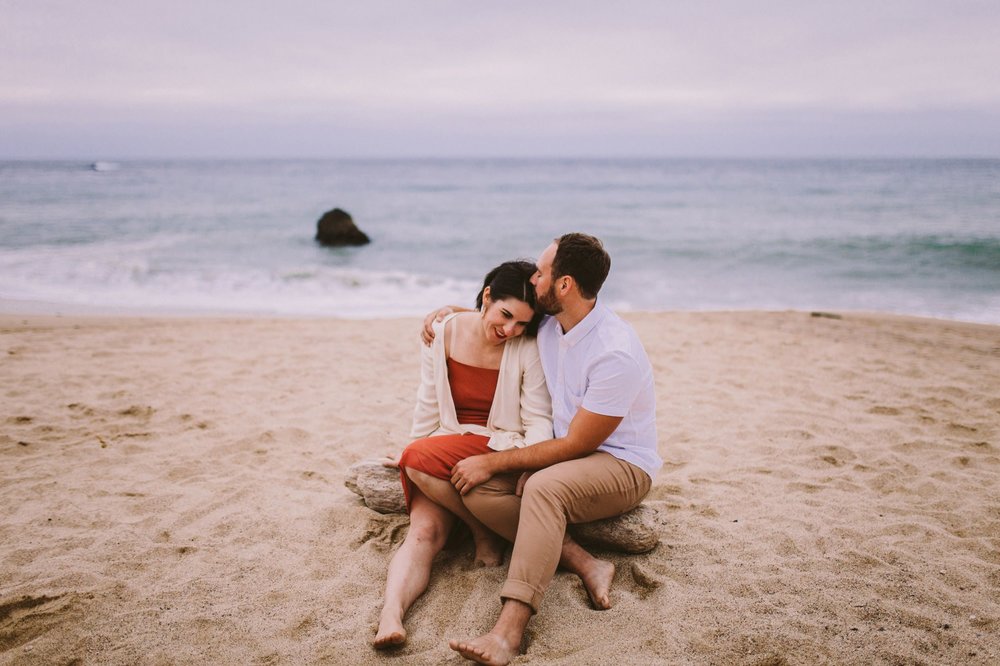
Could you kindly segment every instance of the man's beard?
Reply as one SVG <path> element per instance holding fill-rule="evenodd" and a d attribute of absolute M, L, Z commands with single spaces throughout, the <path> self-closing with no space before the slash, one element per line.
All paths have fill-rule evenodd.
<path fill-rule="evenodd" d="M 537 304 L 546 315 L 555 315 L 561 313 L 563 308 L 556 295 L 553 284 L 551 284 L 545 293 L 536 295 Z"/>

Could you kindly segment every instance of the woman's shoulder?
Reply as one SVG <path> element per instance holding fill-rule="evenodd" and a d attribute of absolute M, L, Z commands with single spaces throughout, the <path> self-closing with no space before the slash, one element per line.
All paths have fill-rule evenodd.
<path fill-rule="evenodd" d="M 444 317 L 442 320 L 433 322 L 431 326 L 433 331 L 435 332 L 435 340 L 437 340 L 445 331 L 450 329 L 449 323 L 454 319 L 455 319 L 465 313 L 457 312 L 459 313 L 452 313 Z"/>
<path fill-rule="evenodd" d="M 510 346 L 511 353 L 516 354 L 518 358 L 526 359 L 530 360 L 539 356 L 537 341 L 536 337 L 530 337 L 525 335 L 521 335 L 514 339 L 508 340 L 506 344 Z"/>
<path fill-rule="evenodd" d="M 452 312 L 441 319 L 436 321 L 432 322 L 432 329 L 436 330 L 440 329 L 444 329 L 448 322 L 457 317 L 463 314 L 463 312 Z"/>

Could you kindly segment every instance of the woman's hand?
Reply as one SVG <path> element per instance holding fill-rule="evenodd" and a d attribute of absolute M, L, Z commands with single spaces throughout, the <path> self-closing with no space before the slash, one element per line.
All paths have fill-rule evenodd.
<path fill-rule="evenodd" d="M 491 454 L 481 454 L 468 457 L 458 462 L 452 469 L 451 481 L 458 492 L 463 496 L 475 487 L 489 480 L 494 474 L 490 460 Z"/>
<path fill-rule="evenodd" d="M 433 329 L 433 324 L 441 321 L 450 314 L 464 310 L 453 306 L 445 306 L 428 314 L 425 318 L 423 323 L 423 327 L 421 331 L 421 338 L 425 345 L 431 345 L 435 336 Z"/>
<path fill-rule="evenodd" d="M 391 468 L 398 468 L 401 456 L 401 454 L 395 454 L 393 455 L 387 455 L 382 457 L 379 461 L 383 466 Z"/>

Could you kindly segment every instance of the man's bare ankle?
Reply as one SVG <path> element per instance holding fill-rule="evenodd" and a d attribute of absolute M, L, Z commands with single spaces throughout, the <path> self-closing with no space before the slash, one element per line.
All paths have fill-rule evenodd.
<path fill-rule="evenodd" d="M 528 622 L 533 614 L 531 606 L 521 601 L 514 599 L 506 599 L 503 606 L 499 617 L 491 632 L 515 648 L 519 646 Z"/>

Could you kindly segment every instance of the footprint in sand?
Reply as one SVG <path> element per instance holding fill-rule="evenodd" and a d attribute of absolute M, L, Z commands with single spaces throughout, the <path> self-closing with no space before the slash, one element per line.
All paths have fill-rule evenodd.
<path fill-rule="evenodd" d="M 662 581 L 658 578 L 651 574 L 648 570 L 637 563 L 632 563 L 630 570 L 632 579 L 635 584 L 637 593 L 640 599 L 644 599 L 655 590 L 662 585 Z"/>
<path fill-rule="evenodd" d="M 30 641 L 55 628 L 75 612 L 74 603 L 76 595 L 39 596 L 23 596 L 17 599 L 4 601 L 0 599 L 0 651 L 12 650 Z"/>
<path fill-rule="evenodd" d="M 118 415 L 122 416 L 142 419 L 147 420 L 152 417 L 155 412 L 153 407 L 146 405 L 131 405 L 128 408 L 118 411 Z"/>
<path fill-rule="evenodd" d="M 369 542 L 380 551 L 385 551 L 402 541 L 404 528 L 408 525 L 408 522 L 403 522 L 396 518 L 370 518 L 364 532 L 354 543 L 355 549 Z"/>

